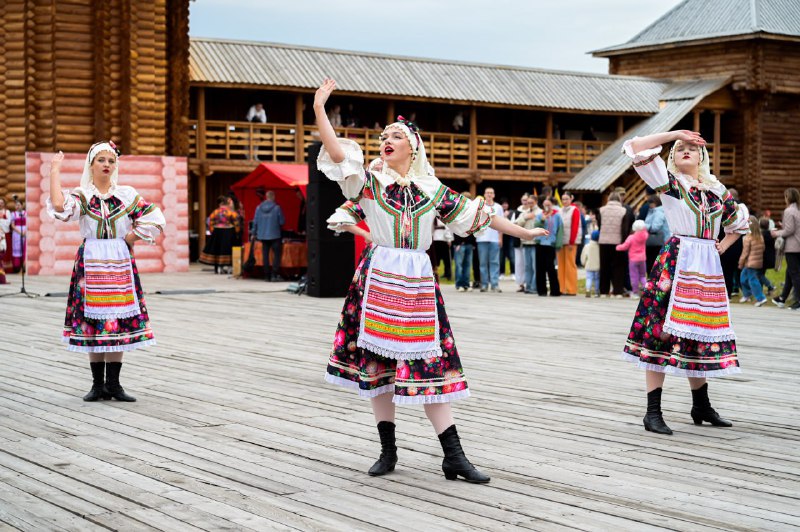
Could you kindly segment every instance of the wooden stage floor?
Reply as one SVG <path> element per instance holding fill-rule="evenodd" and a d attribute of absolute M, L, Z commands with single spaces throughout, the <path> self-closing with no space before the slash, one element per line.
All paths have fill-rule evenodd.
<path fill-rule="evenodd" d="M 380 451 L 369 402 L 322 380 L 342 300 L 318 299 L 281 292 L 286 285 L 228 279 L 195 269 L 188 273 L 142 276 L 159 346 L 126 355 L 122 383 L 140 402 L 82 402 L 91 382 L 86 356 L 65 351 L 59 341 L 65 305 L 66 278 L 32 278 L 28 290 L 63 294 L 32 299 L 17 296 L 0 299 L 0 530 L 408 530 L 523 529 L 546 530 L 786 530 L 800 527 L 800 313 L 771 307 L 733 306 L 743 374 L 710 381 L 712 404 L 736 424 L 730 429 L 694 426 L 689 416 L 691 398 L 685 378 L 667 377 L 664 396 L 665 418 L 676 434 L 670 438 L 645 432 L 641 424 L 645 403 L 643 372 L 618 358 L 637 302 L 628 299 L 542 298 L 514 293 L 510 281 L 502 294 L 456 293 L 450 284 L 443 293 L 473 396 L 455 404 L 457 423 L 468 458 L 493 478 L 489 486 L 446 481 L 441 472 L 441 448 L 419 405 L 398 408 L 399 463 L 395 474 L 375 479 L 365 473 Z M 0 287 L 0 294 L 18 291 L 19 276 L 10 276 L 15 285 Z"/>

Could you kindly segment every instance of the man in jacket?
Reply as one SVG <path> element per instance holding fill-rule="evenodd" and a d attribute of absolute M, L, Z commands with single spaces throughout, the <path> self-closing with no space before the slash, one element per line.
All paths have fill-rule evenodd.
<path fill-rule="evenodd" d="M 261 241 L 262 247 L 263 266 L 265 281 L 282 281 L 279 272 L 281 261 L 282 242 L 281 235 L 281 227 L 286 222 L 281 208 L 275 201 L 275 191 L 266 191 L 266 198 L 256 209 L 251 239 Z M 271 248 L 273 255 L 273 260 L 271 273 L 269 265 L 269 252 Z"/>

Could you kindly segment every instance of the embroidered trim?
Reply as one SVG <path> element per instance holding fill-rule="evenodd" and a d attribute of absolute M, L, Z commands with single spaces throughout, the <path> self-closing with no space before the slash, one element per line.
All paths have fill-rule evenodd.
<path fill-rule="evenodd" d="M 446 403 L 457 400 L 465 399 L 471 396 L 469 388 L 454 392 L 429 395 L 419 394 L 414 396 L 398 395 L 394 395 L 392 399 L 393 403 L 402 405 L 415 404 L 429 404 Z"/>
<path fill-rule="evenodd" d="M 719 377 L 729 375 L 738 374 L 742 372 L 741 367 L 734 365 L 722 369 L 712 370 L 688 370 L 669 365 L 663 366 L 642 361 L 639 357 L 622 351 L 621 356 L 623 360 L 636 364 L 638 368 L 672 375 L 703 378 Z"/>
<path fill-rule="evenodd" d="M 648 165 L 649 164 L 657 157 L 661 154 L 656 153 L 642 160 L 637 162 L 635 160 L 632 164 L 634 168 L 635 166 L 636 168 Z"/>
<path fill-rule="evenodd" d="M 79 346 L 70 344 L 67 348 L 68 351 L 89 353 L 96 352 L 127 352 L 157 344 L 155 339 L 145 341 L 129 344 L 110 346 Z M 62 340 L 65 344 L 69 342 L 68 337 L 62 337 Z"/>

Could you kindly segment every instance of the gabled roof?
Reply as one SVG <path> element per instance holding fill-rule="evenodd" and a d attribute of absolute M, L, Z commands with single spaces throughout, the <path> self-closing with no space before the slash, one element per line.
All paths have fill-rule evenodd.
<path fill-rule="evenodd" d="M 551 109 L 648 114 L 657 112 L 659 96 L 669 82 L 650 78 L 561 71 L 396 56 L 270 43 L 237 41 L 192 37 L 190 47 L 190 79 L 192 83 L 205 85 L 228 84 L 303 89 L 316 89 L 325 77 L 334 77 L 339 90 L 357 93 L 426 98 L 445 101 L 468 102 Z"/>
<path fill-rule="evenodd" d="M 751 36 L 780 36 L 800 39 L 800 2 L 796 0 L 686 0 L 669 11 L 626 43 L 593 51 L 593 56 L 604 57 L 641 48 L 652 48 L 675 43 L 683 43 L 713 39 L 740 38 Z"/>
<path fill-rule="evenodd" d="M 661 110 L 656 114 L 644 120 L 629 130 L 579 172 L 565 185 L 565 189 L 575 191 L 602 192 L 614 183 L 631 165 L 631 160 L 621 152 L 622 146 L 627 139 L 670 130 L 704 98 L 727 84 L 727 78 L 700 81 L 676 82 L 667 87 L 661 97 Z"/>

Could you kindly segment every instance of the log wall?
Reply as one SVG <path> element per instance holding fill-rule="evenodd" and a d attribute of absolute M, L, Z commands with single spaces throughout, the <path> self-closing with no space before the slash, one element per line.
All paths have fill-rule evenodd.
<path fill-rule="evenodd" d="M 184 155 L 187 151 L 188 87 L 188 0 L 7 0 L 0 3 L 0 84 L 5 88 L 0 93 L 0 182 L 0 198 L 16 193 L 23 196 L 25 187 L 25 152 L 42 151 L 84 152 L 95 140 L 114 139 L 126 154 L 151 155 L 171 154 Z"/>

